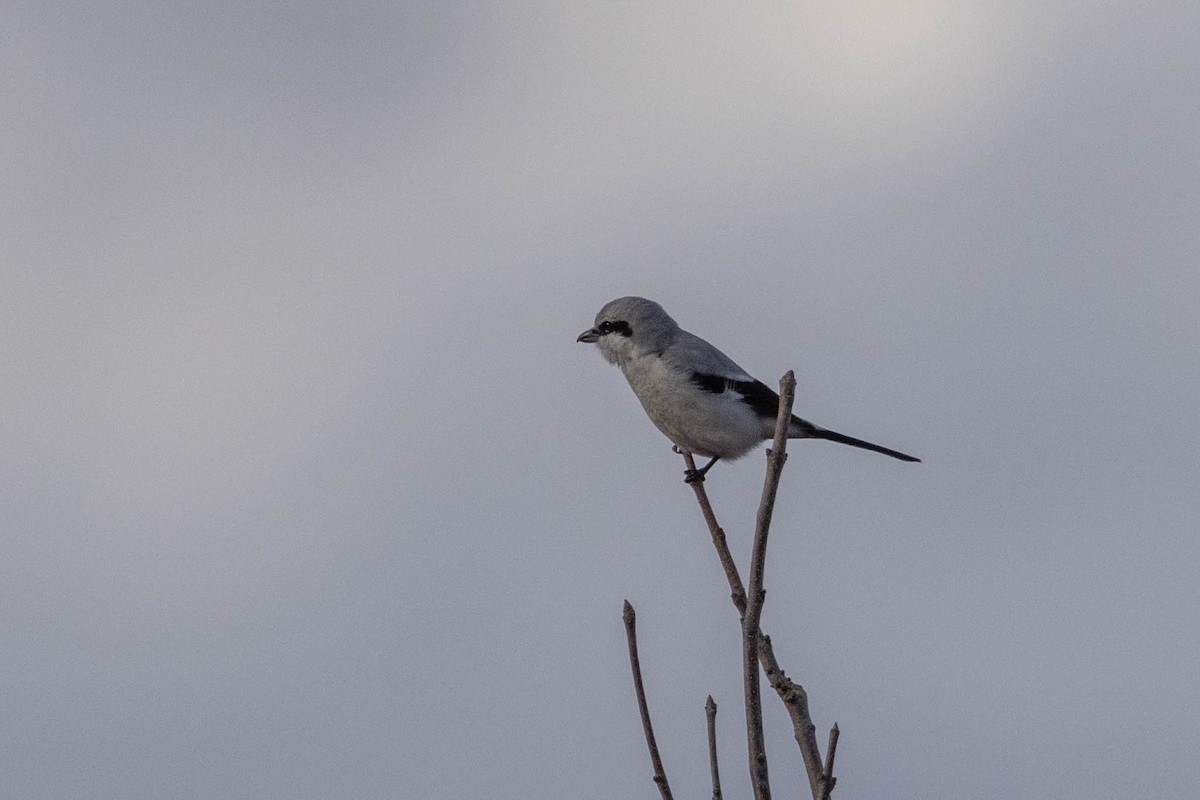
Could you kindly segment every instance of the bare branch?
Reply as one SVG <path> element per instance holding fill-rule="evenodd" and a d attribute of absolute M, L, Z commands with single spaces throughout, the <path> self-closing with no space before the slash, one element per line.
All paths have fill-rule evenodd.
<path fill-rule="evenodd" d="M 717 707 L 711 695 L 709 695 L 705 706 L 706 712 L 712 787 L 712 800 L 722 800 L 722 795 L 720 784 L 715 727 Z"/>
<path fill-rule="evenodd" d="M 693 489 L 708 527 L 721 564 L 725 572 L 731 591 L 731 598 L 740 615 L 744 616 L 746 608 L 746 597 L 740 574 L 729 549 L 724 531 L 718 524 L 704 487 L 704 482 L 697 481 L 689 484 Z M 680 451 L 685 461 L 688 470 L 693 472 L 697 469 L 692 454 L 686 451 Z"/>
<path fill-rule="evenodd" d="M 696 496 L 706 523 L 731 590 L 731 599 L 739 615 L 739 620 L 744 617 L 746 606 L 745 590 L 739 572 L 728 545 L 727 537 L 723 529 L 718 523 L 705 489 L 703 482 L 695 482 L 690 484 Z M 694 456 L 686 451 L 680 451 L 688 470 L 693 470 L 695 466 Z"/>
<path fill-rule="evenodd" d="M 788 678 L 776 660 L 770 638 L 759 630 L 758 657 L 770 684 L 782 701 L 792 721 L 794 736 L 803 757 L 813 797 L 819 797 L 824 766 L 821 757 L 809 711 L 807 695 L 803 687 Z M 703 483 L 695 482 L 690 485 L 695 493 L 731 590 L 731 600 L 744 621 L 747 605 L 746 593 L 723 531 L 717 521 Z M 685 466 L 690 470 L 696 469 L 693 456 L 683 451 Z M 772 452 L 782 449 L 777 447 Z"/>
<path fill-rule="evenodd" d="M 813 797 L 818 799 L 820 788 L 819 783 L 823 767 L 815 733 L 816 729 L 810 717 L 807 694 L 802 686 L 789 679 L 780 667 L 774 655 L 771 639 L 760 632 L 760 659 L 770 684 L 782 701 L 792 722 L 794 737 L 803 757 Z"/>
<path fill-rule="evenodd" d="M 633 606 L 626 599 L 624 603 L 623 618 L 627 637 L 630 660 L 636 696 L 642 720 L 644 731 L 654 770 L 654 781 L 661 793 L 663 800 L 673 800 L 672 796 L 658 750 L 652 727 L 644 690 L 636 641 L 636 616 Z"/>
<path fill-rule="evenodd" d="M 825 763 L 821 778 L 820 794 L 816 800 L 829 800 L 832 791 L 836 783 L 836 779 L 833 774 L 833 769 L 838 739 L 841 734 L 836 721 L 830 732 Z"/>
<path fill-rule="evenodd" d="M 747 731 L 751 777 L 756 800 L 770 800 L 770 785 L 763 727 L 759 673 L 759 647 L 761 614 L 765 600 L 765 564 L 767 544 L 775 500 L 782 471 L 786 458 L 786 448 L 795 390 L 794 373 L 790 371 L 781 378 L 778 412 L 773 445 L 769 455 L 767 473 L 758 512 L 750 567 L 746 610 L 742 620 L 743 634 L 743 661 Z"/>

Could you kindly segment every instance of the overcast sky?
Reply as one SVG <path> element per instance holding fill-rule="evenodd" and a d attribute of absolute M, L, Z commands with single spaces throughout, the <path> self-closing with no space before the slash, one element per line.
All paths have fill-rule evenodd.
<path fill-rule="evenodd" d="M 620 627 L 623 598 L 637 606 L 646 682 L 668 773 L 679 798 L 707 794 L 703 701 L 716 698 L 726 798 L 748 798 L 736 612 L 678 458 L 644 415 L 619 372 L 574 339 L 607 300 L 630 293 L 650 297 L 770 385 L 795 368 L 798 413 L 818 424 L 923 457 L 916 466 L 824 442 L 793 442 L 771 539 L 764 624 L 788 673 L 807 687 L 819 731 L 840 723 L 837 799 L 1191 797 L 1200 781 L 1200 4 L 980 2 L 674 3 L 8 3 L 0 18 L 0 796 L 16 798 L 655 798 Z M 744 568 L 764 460 L 755 454 L 711 471 L 707 487 Z M 778 797 L 807 791 L 786 717 L 768 697 L 768 751 Z"/>

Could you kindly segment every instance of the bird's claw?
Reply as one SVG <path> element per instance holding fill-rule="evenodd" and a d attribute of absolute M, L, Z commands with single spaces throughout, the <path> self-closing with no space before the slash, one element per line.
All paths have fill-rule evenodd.
<path fill-rule="evenodd" d="M 683 455 L 684 451 L 677 445 L 672 445 L 672 449 L 675 454 Z"/>
<path fill-rule="evenodd" d="M 698 470 L 685 470 L 685 483 L 689 484 L 696 483 L 701 483 L 705 481 L 705 476 L 703 471 L 696 469 Z"/>

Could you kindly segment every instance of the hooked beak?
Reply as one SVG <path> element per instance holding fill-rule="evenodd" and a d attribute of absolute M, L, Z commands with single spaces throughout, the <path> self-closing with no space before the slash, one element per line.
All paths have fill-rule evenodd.
<path fill-rule="evenodd" d="M 589 329 L 580 334 L 577 338 L 577 342 L 588 343 L 594 343 L 599 340 L 600 334 L 594 329 Z"/>

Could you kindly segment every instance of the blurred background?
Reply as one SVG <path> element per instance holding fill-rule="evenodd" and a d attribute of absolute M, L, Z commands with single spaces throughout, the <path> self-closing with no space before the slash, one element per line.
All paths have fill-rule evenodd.
<path fill-rule="evenodd" d="M 704 696 L 716 698 L 726 798 L 748 798 L 737 617 L 679 458 L 648 421 L 619 372 L 574 339 L 612 297 L 648 296 L 770 385 L 795 368 L 798 413 L 816 423 L 923 457 L 917 466 L 822 442 L 793 442 L 771 541 L 764 625 L 788 674 L 807 686 L 820 740 L 839 722 L 838 799 L 1187 797 L 1200 782 L 1200 459 L 1200 49 L 1200 5 L 982 2 L 696 3 L 11 3 L 0 14 L 0 506 L 0 794 L 7 797 L 404 798 L 656 797 L 629 676 L 620 612 L 623 598 L 635 604 L 651 711 L 676 797 L 707 795 Z M 744 569 L 764 461 L 758 453 L 712 471 L 707 487 Z M 786 717 L 768 697 L 768 745 L 777 796 L 808 791 Z"/>

